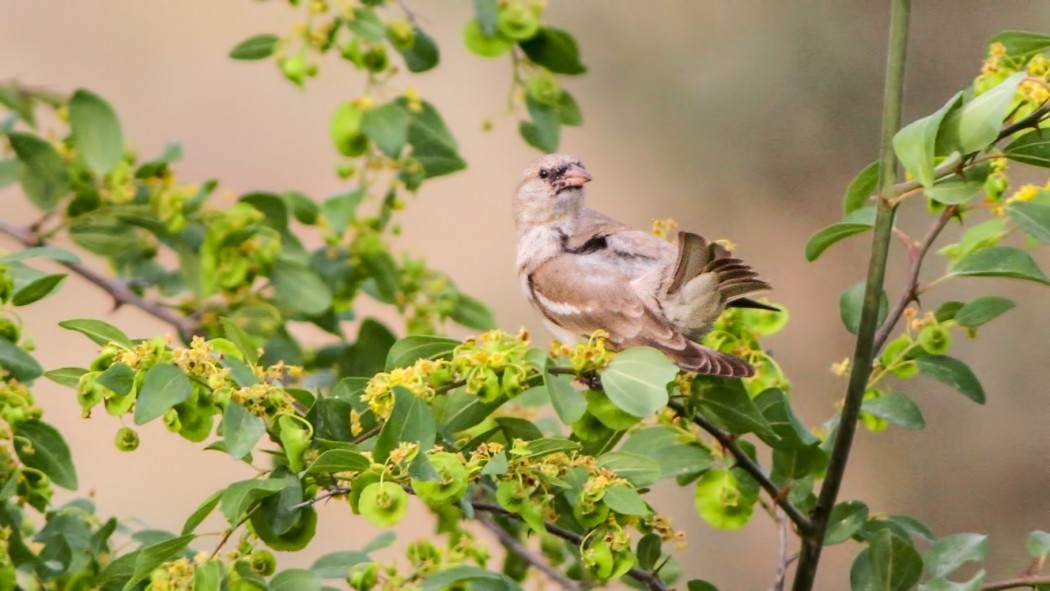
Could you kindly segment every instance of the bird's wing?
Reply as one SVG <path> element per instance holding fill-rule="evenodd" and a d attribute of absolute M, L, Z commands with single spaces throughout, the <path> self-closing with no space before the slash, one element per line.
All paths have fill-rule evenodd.
<path fill-rule="evenodd" d="M 742 261 L 733 257 L 719 244 L 707 241 L 699 235 L 688 232 L 679 232 L 677 264 L 667 291 L 668 295 L 674 295 L 684 286 L 695 278 L 705 274 L 713 275 L 716 290 L 724 301 L 731 302 L 753 292 L 771 289 L 769 284 L 758 278 L 758 274 Z"/>
<path fill-rule="evenodd" d="M 646 345 L 661 350 L 684 369 L 716 375 L 733 376 L 751 376 L 754 369 L 744 361 L 702 346 L 689 340 L 659 313 L 656 301 L 647 301 L 631 285 L 632 278 L 623 272 L 622 267 L 605 253 L 581 254 L 564 253 L 549 259 L 531 272 L 526 279 L 528 296 L 548 321 L 575 335 L 588 336 L 599 328 L 608 332 L 611 344 L 618 348 Z"/>

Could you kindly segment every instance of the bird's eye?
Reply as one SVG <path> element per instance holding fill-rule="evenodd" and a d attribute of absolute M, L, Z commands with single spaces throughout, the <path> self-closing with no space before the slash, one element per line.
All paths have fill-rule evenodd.
<path fill-rule="evenodd" d="M 541 169 L 539 172 L 539 176 L 541 179 L 545 179 L 549 177 L 550 173 L 547 169 Z"/>

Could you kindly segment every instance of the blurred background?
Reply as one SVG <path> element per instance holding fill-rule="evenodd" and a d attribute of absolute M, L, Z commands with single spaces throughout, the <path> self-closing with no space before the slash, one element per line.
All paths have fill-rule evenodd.
<path fill-rule="evenodd" d="M 838 296 L 864 272 L 869 235 L 850 239 L 809 265 L 802 255 L 808 235 L 840 217 L 842 192 L 854 173 L 876 158 L 888 9 L 886 2 L 552 1 L 547 21 L 577 35 L 589 73 L 563 81 L 584 110 L 585 126 L 565 130 L 561 149 L 579 154 L 596 179 L 590 186 L 590 204 L 625 221 L 647 228 L 654 218 L 674 217 L 684 229 L 735 241 L 739 253 L 777 287 L 772 297 L 792 311 L 791 324 L 768 343 L 794 381 L 793 398 L 804 423 L 817 427 L 834 411 L 846 384 L 828 369 L 851 353 L 851 338 L 839 322 Z M 121 117 L 126 136 L 145 157 L 159 152 L 169 140 L 181 141 L 185 156 L 175 171 L 185 182 L 221 178 L 225 204 L 247 190 L 298 190 L 321 199 L 342 190 L 328 136 L 328 120 L 336 105 L 361 93 L 361 77 L 336 59 L 326 61 L 304 92 L 283 81 L 273 62 L 236 63 L 225 56 L 238 41 L 260 32 L 286 33 L 300 16 L 282 2 L 0 0 L 0 76 L 65 92 L 86 86 L 110 101 Z M 1028 565 L 1024 542 L 1030 529 L 1050 529 L 1050 365 L 1047 361 L 1050 308 L 1045 286 L 985 278 L 952 281 L 927 296 L 927 305 L 1001 292 L 1017 300 L 1019 307 L 952 351 L 970 363 L 989 394 L 983 409 L 944 386 L 921 379 L 908 383 L 928 420 L 925 431 L 860 432 L 841 499 L 865 499 L 876 514 L 913 514 L 940 535 L 971 531 L 990 534 L 989 577 L 1013 576 Z M 463 48 L 460 33 L 474 6 L 466 0 L 407 0 L 443 51 L 441 68 L 408 81 L 442 111 L 462 146 L 469 170 L 427 184 L 403 214 L 399 248 L 419 254 L 493 308 L 503 329 L 530 328 L 541 345 L 549 338 L 520 295 L 514 269 L 515 237 L 508 206 L 521 171 L 536 154 L 517 137 L 516 120 L 504 115 L 510 72 L 506 59 L 478 59 Z M 229 480 L 251 477 L 251 470 L 151 425 L 136 454 L 120 454 L 111 443 L 119 424 L 103 413 L 84 421 L 70 391 L 41 379 L 35 389 L 39 401 L 70 441 L 84 491 L 91 491 L 102 515 L 134 516 L 151 527 L 176 530 L 200 501 Z M 1050 3 L 1033 1 L 991 2 L 916 2 L 907 70 L 906 121 L 927 114 L 977 75 L 987 38 L 1003 29 L 1048 30 Z M 657 505 L 689 534 L 689 547 L 677 553 L 687 576 L 707 578 L 724 590 L 769 589 L 776 569 L 776 535 L 769 519 L 759 514 L 741 533 L 720 533 L 698 521 L 688 490 L 662 487 Z M 82 364 L 96 352 L 86 338 L 59 329 L 55 322 L 73 317 L 100 316 L 139 338 L 171 331 L 132 309 L 110 312 L 111 303 L 90 285 L 73 277 L 58 295 L 32 307 L 24 319 L 46 369 Z M 322 552 L 359 548 L 377 532 L 337 503 L 321 508 L 319 539 L 309 552 L 282 558 L 282 565 L 307 565 Z M 827 550 L 818 588 L 831 590 L 848 588 L 848 566 L 860 546 L 847 543 Z M 34 217 L 16 187 L 0 191 L 0 217 L 23 224 Z M 905 205 L 901 227 L 919 235 L 927 224 L 919 201 Z M 903 254 L 896 243 L 888 283 L 892 298 L 903 282 Z M 410 518 L 401 529 L 403 540 L 430 534 L 428 522 Z M 932 257 L 926 276 L 943 273 L 941 259 Z M 210 549 L 217 538 L 203 538 L 196 547 Z M 486 117 L 495 123 L 491 132 L 481 130 Z"/>

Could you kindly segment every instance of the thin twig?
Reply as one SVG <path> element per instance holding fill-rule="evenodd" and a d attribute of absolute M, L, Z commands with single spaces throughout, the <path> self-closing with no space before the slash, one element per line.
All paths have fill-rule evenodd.
<path fill-rule="evenodd" d="M 668 586 L 654 573 L 633 567 L 625 574 L 647 586 L 650 591 L 668 591 Z M 475 511 L 489 513 L 517 521 L 524 521 L 522 517 L 497 505 L 474 500 L 471 504 Z M 548 533 L 577 545 L 581 545 L 584 540 L 583 536 L 549 522 L 544 522 L 544 528 Z"/>
<path fill-rule="evenodd" d="M 698 414 L 690 417 L 681 403 L 671 401 L 667 406 L 673 410 L 681 416 L 688 418 L 696 425 L 713 436 L 725 450 L 731 454 L 739 467 L 749 474 L 770 496 L 773 500 L 793 522 L 800 533 L 804 534 L 810 530 L 812 526 L 809 519 L 798 510 L 787 498 L 787 492 L 777 487 L 762 470 L 739 445 L 733 436 L 720 429 L 703 416 Z"/>
<path fill-rule="evenodd" d="M 214 559 L 231 537 L 235 531 L 248 521 L 253 513 L 258 509 L 259 505 L 256 505 L 253 509 L 249 511 L 235 524 L 225 531 L 222 537 L 213 551 L 209 559 L 210 560 Z"/>
<path fill-rule="evenodd" d="M 288 507 L 288 510 L 295 510 L 313 505 L 321 501 L 331 498 L 348 494 L 352 491 L 349 487 L 336 487 L 326 491 L 318 496 Z"/>
<path fill-rule="evenodd" d="M 948 222 L 955 214 L 957 207 L 953 205 L 944 209 L 915 248 L 909 250 L 910 265 L 907 283 L 882 325 L 876 333 L 873 350 L 875 355 L 879 353 L 908 305 L 917 298 L 919 277 L 924 259 L 929 250 Z"/>
<path fill-rule="evenodd" d="M 157 302 L 143 298 L 130 289 L 125 283 L 106 277 L 87 266 L 76 262 L 60 262 L 63 266 L 108 293 L 114 299 L 116 309 L 123 305 L 130 305 L 174 327 L 180 339 L 188 343 L 196 332 L 198 327 L 191 319 L 176 313 Z M 4 234 L 14 239 L 26 247 L 41 247 L 49 245 L 28 229 L 22 228 L 0 220 L 0 234 Z"/>
<path fill-rule="evenodd" d="M 787 570 L 791 560 L 790 560 L 787 549 L 788 545 L 787 524 L 782 515 L 774 508 L 773 512 L 774 518 L 777 522 L 778 536 L 778 565 L 777 572 L 772 591 L 783 591 L 786 579 Z"/>
<path fill-rule="evenodd" d="M 984 584 L 980 587 L 981 591 L 1003 591 L 1008 589 L 1027 588 L 1034 588 L 1038 585 L 1050 585 L 1050 576 L 1045 575 L 1039 576 L 1025 576 L 994 582 Z"/>
<path fill-rule="evenodd" d="M 525 546 L 513 535 L 486 517 L 480 517 L 476 519 L 485 529 L 494 534 L 507 551 L 514 553 L 539 570 L 563 589 L 570 591 L 578 591 L 583 588 L 579 583 L 570 579 L 557 569 L 551 566 L 542 556 Z"/>

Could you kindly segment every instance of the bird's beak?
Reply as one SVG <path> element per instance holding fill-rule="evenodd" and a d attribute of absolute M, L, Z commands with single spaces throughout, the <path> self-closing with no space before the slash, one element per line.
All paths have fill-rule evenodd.
<path fill-rule="evenodd" d="M 592 180 L 592 176 L 583 168 L 572 164 L 563 174 L 564 184 L 568 187 L 581 187 L 588 182 Z"/>

